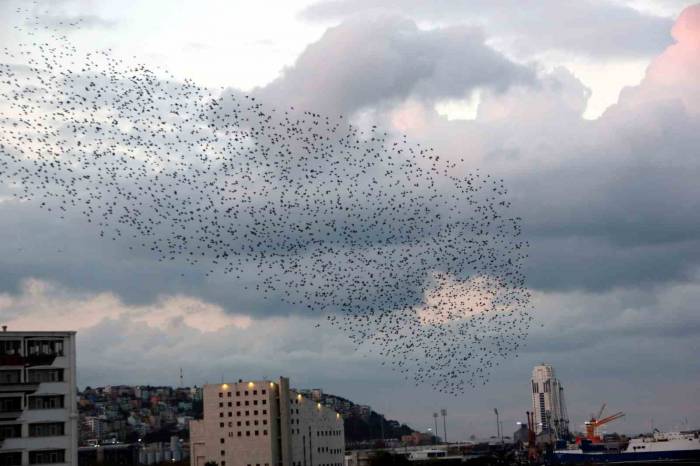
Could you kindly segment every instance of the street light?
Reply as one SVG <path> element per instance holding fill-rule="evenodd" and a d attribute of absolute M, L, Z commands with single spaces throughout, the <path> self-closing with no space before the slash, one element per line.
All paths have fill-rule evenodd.
<path fill-rule="evenodd" d="M 446 430 L 446 417 L 447 413 L 446 409 L 441 409 L 441 414 L 443 418 L 443 431 L 444 435 L 443 439 L 444 443 L 448 443 L 447 439 Z"/>
<path fill-rule="evenodd" d="M 497 430 L 497 438 L 499 439 L 500 443 L 502 443 L 501 430 L 500 428 L 499 413 L 497 408 L 494 408 L 494 412 L 496 416 Z"/>
<path fill-rule="evenodd" d="M 437 423 L 438 413 L 436 412 L 434 413 L 433 413 L 435 428 L 435 443 L 436 445 L 438 441 L 437 434 L 438 430 L 437 429 Z"/>

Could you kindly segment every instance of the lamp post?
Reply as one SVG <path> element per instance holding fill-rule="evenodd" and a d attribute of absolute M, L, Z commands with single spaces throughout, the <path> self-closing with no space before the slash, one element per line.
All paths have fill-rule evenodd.
<path fill-rule="evenodd" d="M 441 409 L 441 414 L 443 418 L 443 431 L 444 435 L 443 439 L 444 443 L 448 443 L 446 432 L 446 417 L 447 413 L 446 409 Z"/>
<path fill-rule="evenodd" d="M 437 422 L 438 414 L 437 412 L 433 413 L 433 414 L 435 429 L 435 444 L 439 443 L 438 442 L 437 432 L 438 432 L 437 426 Z"/>
<path fill-rule="evenodd" d="M 496 417 L 497 431 L 497 437 L 502 444 L 501 431 L 500 426 L 499 413 L 497 408 L 494 408 L 494 412 Z"/>

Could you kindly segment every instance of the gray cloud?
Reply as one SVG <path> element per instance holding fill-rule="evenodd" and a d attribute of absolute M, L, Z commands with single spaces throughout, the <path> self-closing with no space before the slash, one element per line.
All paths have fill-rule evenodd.
<path fill-rule="evenodd" d="M 553 0 L 543 0 L 528 3 L 526 8 L 516 0 L 478 0 L 469 2 L 414 0 L 329 0 L 316 3 L 305 10 L 304 17 L 311 19 L 341 18 L 359 14 L 401 13 L 416 19 L 444 24 L 466 23 L 482 25 L 491 37 L 504 42 L 507 48 L 519 54 L 528 55 L 546 50 L 559 50 L 599 57 L 631 57 L 648 56 L 658 52 L 671 42 L 668 32 L 672 23 L 672 19 L 651 16 L 627 6 L 600 0 L 585 0 L 572 3 Z"/>
<path fill-rule="evenodd" d="M 283 72 L 280 78 L 255 93 L 267 102 L 289 103 L 304 109 L 335 115 L 402 100 L 408 97 L 431 100 L 454 97 L 460 98 L 481 87 L 502 91 L 515 83 L 534 82 L 533 70 L 513 63 L 484 44 L 483 37 L 473 29 L 462 26 L 431 30 L 420 30 L 413 21 L 392 16 L 386 16 L 367 20 L 349 20 L 329 29 L 319 41 L 307 47 L 294 64 Z"/>

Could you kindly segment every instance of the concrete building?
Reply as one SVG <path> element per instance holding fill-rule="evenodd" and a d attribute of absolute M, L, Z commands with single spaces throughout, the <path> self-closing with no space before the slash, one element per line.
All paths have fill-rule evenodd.
<path fill-rule="evenodd" d="M 534 413 L 534 423 L 535 431 L 538 435 L 543 433 L 551 435 L 557 438 L 562 438 L 569 434 L 569 424 L 564 397 L 563 387 L 555 375 L 554 369 L 550 364 L 544 364 L 535 366 L 532 373 L 531 387 L 532 393 L 532 410 Z"/>
<path fill-rule="evenodd" d="M 0 464 L 8 466 L 34 464 L 74 465 L 78 463 L 77 451 L 78 441 L 78 416 L 76 398 L 76 367 L 75 332 L 10 332 L 4 327 L 0 334 Z"/>
<path fill-rule="evenodd" d="M 251 381 L 223 384 L 207 385 L 203 386 L 203 420 L 190 422 L 190 457 L 192 466 L 203 466 L 211 460 L 220 466 L 342 466 L 344 459 L 344 430 L 342 417 L 334 411 L 297 392 L 290 390 L 288 378 L 281 377 L 278 381 Z"/>

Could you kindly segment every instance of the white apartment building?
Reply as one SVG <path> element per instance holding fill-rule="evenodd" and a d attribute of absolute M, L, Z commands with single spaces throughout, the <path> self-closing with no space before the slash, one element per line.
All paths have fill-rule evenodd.
<path fill-rule="evenodd" d="M 344 466 L 344 429 L 342 417 L 336 412 L 289 388 L 289 380 L 281 376 L 278 381 L 240 381 L 236 383 L 212 384 L 203 386 L 203 419 L 190 422 L 190 456 L 191 466 L 203 466 L 208 462 L 214 462 L 219 466 Z"/>
<path fill-rule="evenodd" d="M 550 364 L 544 364 L 535 366 L 532 373 L 531 385 L 532 393 L 532 408 L 534 415 L 535 432 L 539 434 L 543 432 L 552 434 L 557 438 L 561 438 L 567 434 L 569 430 L 569 424 L 564 397 L 563 387 L 555 375 L 554 369 Z"/>
<path fill-rule="evenodd" d="M 76 399 L 76 365 L 75 332 L 21 332 L 7 331 L 5 326 L 0 333 L 0 464 L 4 466 L 46 464 L 77 466 L 78 418 Z"/>

